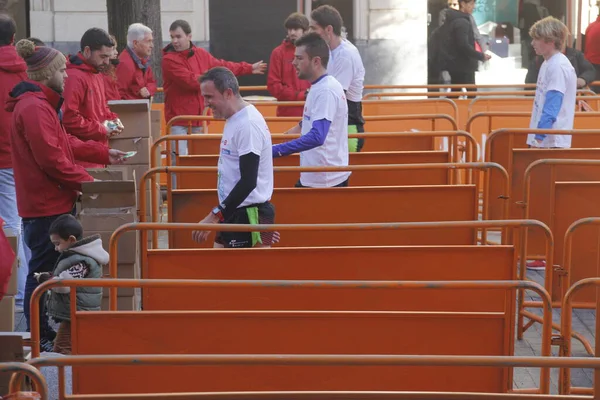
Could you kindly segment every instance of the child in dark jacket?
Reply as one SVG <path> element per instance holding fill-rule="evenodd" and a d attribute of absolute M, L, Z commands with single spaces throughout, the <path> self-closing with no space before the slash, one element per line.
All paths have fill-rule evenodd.
<path fill-rule="evenodd" d="M 109 255 L 103 248 L 101 239 L 99 235 L 83 238 L 83 229 L 80 223 L 70 214 L 65 214 L 56 219 L 49 229 L 50 239 L 55 246 L 56 251 L 61 253 L 52 273 L 45 273 L 37 274 L 36 278 L 41 283 L 50 279 L 73 279 L 102 278 L 102 266 L 108 263 Z M 48 300 L 48 315 L 60 323 L 56 338 L 54 342 L 54 352 L 65 354 L 71 354 L 71 326 L 70 287 L 53 287 Z M 79 287 L 76 296 L 77 301 L 76 306 L 78 311 L 100 311 L 102 296 L 102 289 L 93 287 Z"/>

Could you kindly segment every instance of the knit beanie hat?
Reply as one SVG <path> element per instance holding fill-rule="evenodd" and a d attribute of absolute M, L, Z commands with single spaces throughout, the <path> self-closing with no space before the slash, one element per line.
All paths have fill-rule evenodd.
<path fill-rule="evenodd" d="M 25 39 L 21 39 L 16 45 L 16 49 L 19 55 L 26 61 L 27 67 L 27 74 L 30 79 L 36 81 L 42 81 L 50 78 L 62 66 L 66 63 L 66 59 L 64 55 L 57 50 L 50 47 L 36 47 L 32 41 Z"/>

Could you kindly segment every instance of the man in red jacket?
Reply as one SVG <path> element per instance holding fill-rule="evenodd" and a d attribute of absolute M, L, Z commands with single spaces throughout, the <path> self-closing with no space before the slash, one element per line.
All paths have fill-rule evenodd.
<path fill-rule="evenodd" d="M 135 23 L 129 26 L 127 36 L 127 47 L 124 49 L 119 57 L 120 62 L 116 70 L 119 91 L 122 99 L 147 99 L 154 95 L 157 89 L 156 83 L 149 61 L 153 48 L 153 33 L 150 28 L 140 23 Z"/>
<path fill-rule="evenodd" d="M 23 244 L 21 229 L 22 222 L 18 212 L 12 165 L 10 143 L 10 136 L 11 114 L 0 107 L 0 216 L 5 222 L 7 227 L 20 237 L 19 249 L 18 290 L 15 299 L 18 306 L 22 307 L 26 277 L 27 253 Z M 0 14 L 0 103 L 4 104 L 8 98 L 8 93 L 18 83 L 27 78 L 25 61 L 17 54 L 14 45 L 14 38 L 16 31 L 15 21 L 8 15 Z"/>
<path fill-rule="evenodd" d="M 264 74 L 267 65 L 261 61 L 251 64 L 244 62 L 238 63 L 217 59 L 204 49 L 195 46 L 192 42 L 191 28 L 188 22 L 183 20 L 175 20 L 169 28 L 171 43 L 163 49 L 163 58 L 162 62 L 165 111 L 165 118 L 167 122 L 174 117 L 180 115 L 202 115 L 204 108 L 204 102 L 200 89 L 199 77 L 212 68 L 220 66 L 230 69 L 236 76 L 251 74 Z M 180 122 L 171 128 L 171 135 L 187 135 L 188 122 Z M 178 147 L 179 155 L 187 155 L 187 142 L 181 140 Z M 190 124 L 193 126 L 192 133 L 201 133 L 201 123 L 197 121 Z"/>
<path fill-rule="evenodd" d="M 292 64 L 295 56 L 295 47 L 294 42 L 300 38 L 309 28 L 309 22 L 306 16 L 300 13 L 292 13 L 286 20 L 284 25 L 287 30 L 287 36 L 283 42 L 279 46 L 275 48 L 271 54 L 267 84 L 269 92 L 280 101 L 304 101 L 306 98 L 307 91 L 310 86 L 310 82 L 298 79 L 296 70 Z M 277 116 L 302 116 L 303 111 L 303 107 L 277 107 Z"/>
<path fill-rule="evenodd" d="M 13 88 L 5 107 L 8 112 L 12 112 L 11 137 L 11 149 L 19 214 L 23 219 L 25 241 L 31 252 L 25 292 L 24 311 L 29 329 L 29 304 L 31 295 L 38 284 L 34 276 L 35 272 L 51 272 L 59 256 L 49 239 L 48 230 L 53 221 L 60 215 L 73 212 L 76 199 L 83 183 L 94 179 L 76 161 L 87 161 L 99 164 L 120 163 L 125 153 L 115 150 L 95 141 L 84 142 L 67 133 L 61 124 L 64 82 L 67 76 L 65 57 L 58 51 L 49 47 L 36 47 L 31 41 L 22 40 L 17 43 L 17 51 L 27 64 L 27 74 L 29 79 L 18 84 Z M 55 333 L 49 326 L 43 307 L 46 302 L 42 299 L 41 303 L 40 324 L 43 339 L 41 345 L 44 350 L 50 349 Z"/>
<path fill-rule="evenodd" d="M 63 124 L 68 133 L 84 141 L 95 141 L 107 145 L 109 137 L 120 132 L 122 128 L 113 126 L 107 122 L 118 120 L 118 116 L 108 108 L 102 72 L 109 67 L 111 57 L 113 53 L 113 43 L 107 32 L 98 28 L 91 28 L 83 34 L 80 44 L 81 51 L 77 54 L 70 57 L 67 69 L 69 77 L 65 85 L 64 96 L 65 102 Z M 84 162 L 80 162 L 85 168 L 103 168 L 103 164 Z"/>

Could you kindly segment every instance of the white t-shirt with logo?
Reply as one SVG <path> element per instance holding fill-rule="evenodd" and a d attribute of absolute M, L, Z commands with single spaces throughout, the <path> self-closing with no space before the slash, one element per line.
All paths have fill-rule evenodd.
<path fill-rule="evenodd" d="M 541 118 L 546 95 L 550 91 L 557 91 L 563 94 L 563 102 L 555 123 L 553 124 L 552 129 L 556 129 L 573 130 L 577 88 L 577 77 L 574 68 L 566 56 L 562 53 L 558 53 L 542 63 L 537 83 L 537 87 L 530 124 L 530 128 L 536 129 Z M 530 134 L 527 138 L 527 144 L 535 147 L 552 148 L 550 147 L 565 148 L 571 148 L 571 135 L 547 135 L 540 145 L 534 140 L 535 134 Z"/>
<path fill-rule="evenodd" d="M 337 79 L 341 84 L 346 93 L 348 100 L 355 102 L 361 102 L 363 96 L 365 69 L 359 51 L 352 43 L 345 39 L 343 39 L 340 45 L 335 49 L 330 51 L 330 57 L 327 69 L 328 74 Z"/>
<path fill-rule="evenodd" d="M 225 200 L 240 179 L 239 158 L 250 153 L 260 156 L 257 185 L 247 198 L 241 203 L 239 207 L 263 203 L 271 199 L 273 191 L 273 168 L 271 135 L 264 117 L 253 105 L 248 105 L 229 118 L 225 124 L 220 147 L 220 155 L 218 163 L 218 180 L 217 184 L 219 204 Z"/>
<path fill-rule="evenodd" d="M 312 128 L 313 121 L 325 119 L 331 123 L 324 145 L 300 153 L 300 166 L 347 166 L 349 161 L 348 150 L 348 111 L 347 102 L 341 85 L 333 76 L 326 75 L 312 84 L 305 103 L 301 134 L 306 135 Z M 346 171 L 335 172 L 301 173 L 300 180 L 303 186 L 316 187 L 333 187 L 347 180 L 352 172 Z"/>

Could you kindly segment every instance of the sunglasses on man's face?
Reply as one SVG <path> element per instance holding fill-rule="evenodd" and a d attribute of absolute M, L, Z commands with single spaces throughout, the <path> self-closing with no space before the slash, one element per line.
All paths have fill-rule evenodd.
<path fill-rule="evenodd" d="M 450 2 L 449 1 L 448 6 L 453 7 L 455 7 L 459 5 L 458 2 Z"/>

